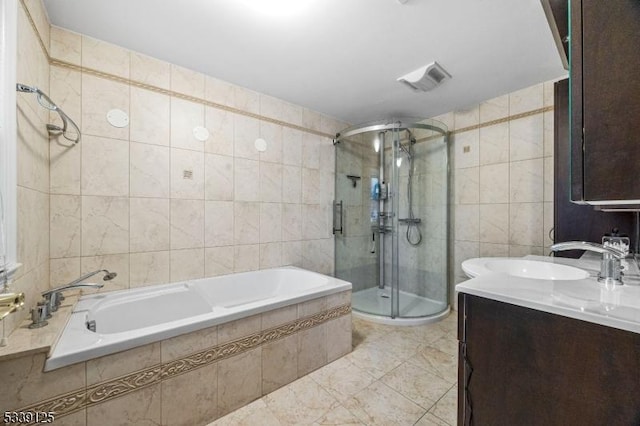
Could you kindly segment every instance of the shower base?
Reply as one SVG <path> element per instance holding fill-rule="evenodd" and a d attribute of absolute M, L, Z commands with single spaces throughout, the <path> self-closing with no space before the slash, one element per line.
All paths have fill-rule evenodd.
<path fill-rule="evenodd" d="M 399 315 L 396 319 L 382 313 L 391 313 L 391 298 L 382 296 L 389 296 L 389 289 L 380 290 L 378 287 L 374 287 L 358 291 L 352 293 L 352 312 L 354 316 L 382 324 L 411 326 L 422 325 L 438 321 L 446 317 L 450 313 L 450 308 L 446 303 L 427 298 L 403 291 L 399 292 Z"/>

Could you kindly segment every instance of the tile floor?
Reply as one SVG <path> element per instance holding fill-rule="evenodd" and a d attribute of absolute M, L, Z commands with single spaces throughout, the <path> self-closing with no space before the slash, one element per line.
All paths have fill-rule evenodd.
<path fill-rule="evenodd" d="M 457 409 L 457 353 L 456 316 L 455 312 L 440 323 L 414 327 L 394 327 L 376 324 L 353 318 L 353 352 L 247 405 L 210 424 L 209 426 L 234 425 L 382 425 L 455 426 Z"/>

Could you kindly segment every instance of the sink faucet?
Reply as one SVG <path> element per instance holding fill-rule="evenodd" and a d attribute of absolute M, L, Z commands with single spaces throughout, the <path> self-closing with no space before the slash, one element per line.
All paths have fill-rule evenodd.
<path fill-rule="evenodd" d="M 606 247 L 600 244 L 588 242 L 576 241 L 556 243 L 549 248 L 553 251 L 576 250 L 585 250 L 603 254 L 599 276 L 597 280 L 606 284 L 622 285 L 622 271 L 621 260 L 626 256 L 623 251 L 610 247 Z"/>
<path fill-rule="evenodd" d="M 83 281 L 99 273 L 106 273 L 102 280 L 107 281 L 111 280 L 117 276 L 117 273 L 106 270 L 98 270 L 86 274 L 71 282 L 62 286 L 52 289 L 42 293 L 47 305 L 49 313 L 57 311 L 61 303 L 64 298 L 61 292 L 65 290 L 73 289 L 82 287 L 97 288 L 102 288 L 105 284 L 95 284 L 83 283 Z"/>

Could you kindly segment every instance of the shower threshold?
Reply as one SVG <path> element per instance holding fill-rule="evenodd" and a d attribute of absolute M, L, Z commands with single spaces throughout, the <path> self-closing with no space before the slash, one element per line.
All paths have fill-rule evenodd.
<path fill-rule="evenodd" d="M 391 297 L 386 297 L 390 294 L 389 289 L 382 290 L 377 287 L 375 287 L 353 292 L 352 299 L 353 316 L 379 323 L 393 325 L 404 325 L 409 326 L 422 325 L 438 321 L 445 318 L 448 314 L 451 308 L 445 303 L 403 291 L 399 291 L 399 316 L 395 318 L 390 318 L 391 306 Z"/>

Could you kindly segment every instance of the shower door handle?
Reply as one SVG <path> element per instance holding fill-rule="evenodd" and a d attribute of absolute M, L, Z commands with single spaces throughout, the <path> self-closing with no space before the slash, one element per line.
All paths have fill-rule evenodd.
<path fill-rule="evenodd" d="M 333 229 L 332 231 L 334 235 L 338 232 L 340 232 L 340 234 L 343 234 L 343 202 L 342 200 L 338 202 L 334 201 L 333 206 Z M 339 222 L 339 227 L 337 227 L 336 220 L 336 216 L 338 216 Z M 339 212 L 340 213 L 336 214 L 336 211 L 339 207 Z"/>

